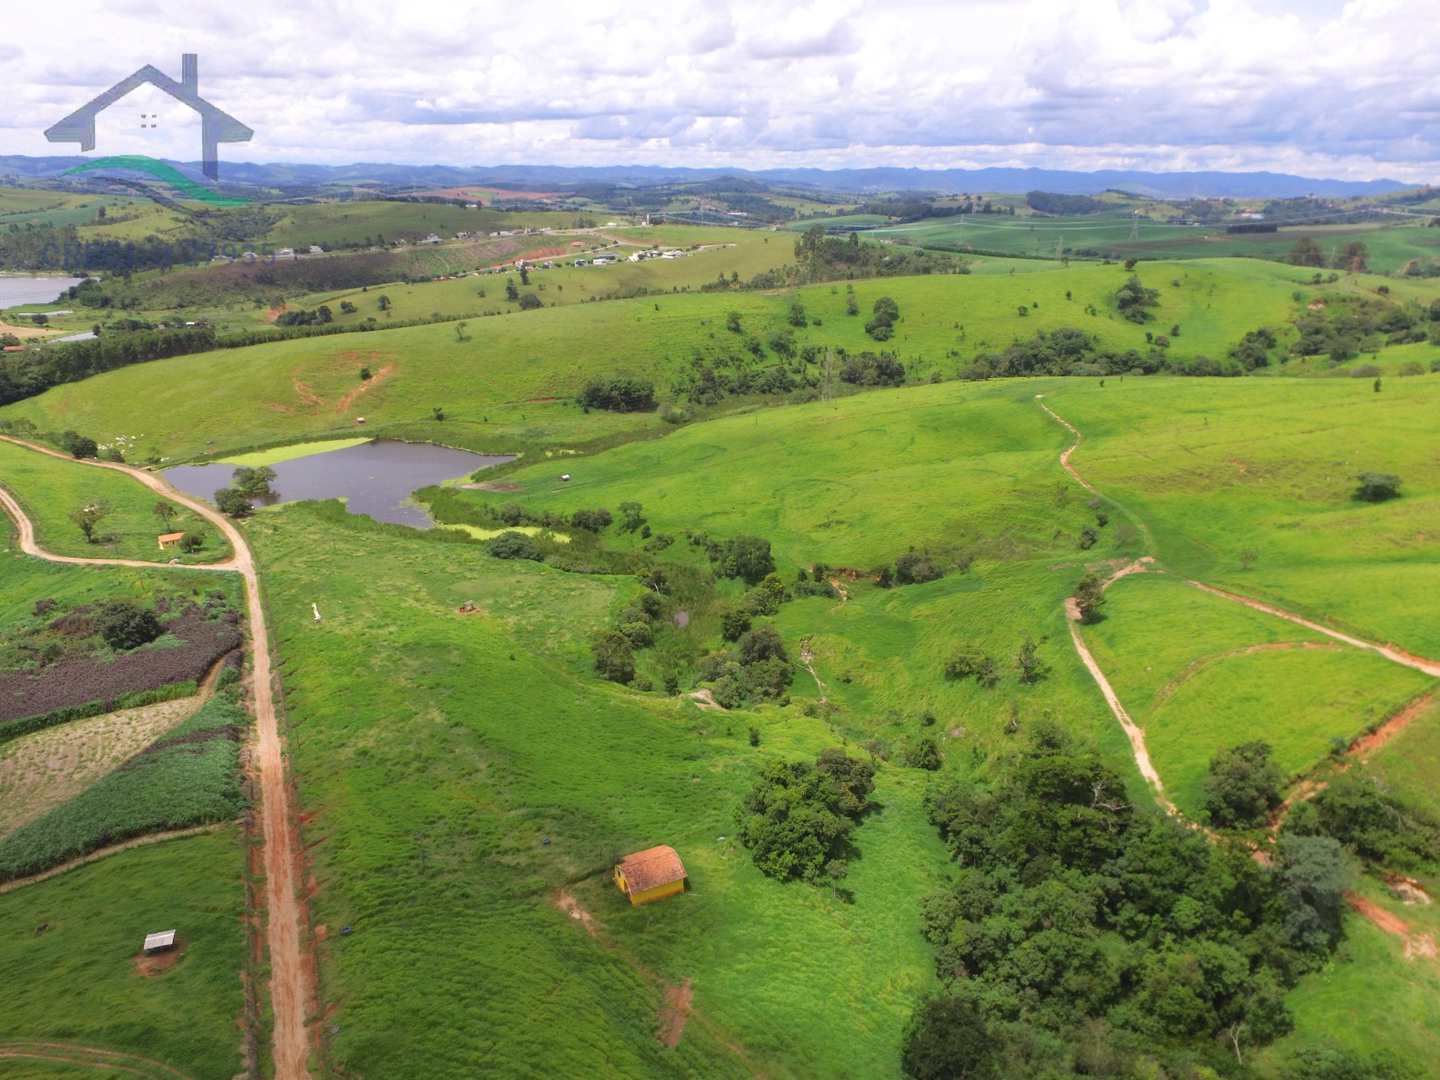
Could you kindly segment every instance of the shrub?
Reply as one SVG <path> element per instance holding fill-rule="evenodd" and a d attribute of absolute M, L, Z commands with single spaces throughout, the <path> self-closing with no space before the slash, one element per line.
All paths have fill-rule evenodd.
<path fill-rule="evenodd" d="M 737 641 L 751 628 L 751 616 L 747 611 L 733 607 L 723 612 L 721 618 L 723 640 L 731 642 Z"/>
<path fill-rule="evenodd" d="M 1104 618 L 1101 610 L 1106 602 L 1103 593 L 1103 584 L 1097 575 L 1092 573 L 1084 576 L 1077 585 L 1074 595 L 1081 622 L 1087 624 L 1096 624 Z"/>
<path fill-rule="evenodd" d="M 775 566 L 769 541 L 759 537 L 742 535 L 712 546 L 710 550 L 710 558 L 720 576 L 728 578 L 738 578 L 753 586 L 769 574 L 773 573 Z"/>
<path fill-rule="evenodd" d="M 571 514 L 570 525 L 575 528 L 598 534 L 610 526 L 613 520 L 611 513 L 607 509 L 599 508 L 591 510 L 578 510 Z"/>
<path fill-rule="evenodd" d="M 772 659 L 788 662 L 788 657 L 781 636 L 772 626 L 764 625 L 745 632 L 739 639 L 737 645 L 737 654 L 741 665 L 749 665 Z"/>
<path fill-rule="evenodd" d="M 855 385 L 866 386 L 899 386 L 904 384 L 906 375 L 904 365 L 889 353 L 876 354 L 867 352 L 846 358 L 840 372 L 841 381 Z"/>
<path fill-rule="evenodd" d="M 653 411 L 657 406 L 654 384 L 650 380 L 625 376 L 612 376 L 604 379 L 592 380 L 581 393 L 578 401 L 583 407 L 619 412 Z"/>
<path fill-rule="evenodd" d="M 130 650 L 153 641 L 163 633 L 164 629 L 153 611 L 125 601 L 116 601 L 107 604 L 102 608 L 96 621 L 98 633 L 109 647 L 118 651 Z"/>
<path fill-rule="evenodd" d="M 972 678 L 982 687 L 991 688 L 999 682 L 998 669 L 994 659 L 976 650 L 968 650 L 953 658 L 947 663 L 944 672 L 946 679 L 954 681 Z"/>
<path fill-rule="evenodd" d="M 543 561 L 544 556 L 539 544 L 530 536 L 516 531 L 506 531 L 486 542 L 486 549 L 491 556 L 502 559 L 518 559 L 536 561 Z"/>
<path fill-rule="evenodd" d="M 925 737 L 916 740 L 906 748 L 901 762 L 907 767 L 934 771 L 941 769 L 943 762 L 936 742 L 933 738 Z"/>
<path fill-rule="evenodd" d="M 1159 296 L 1158 290 L 1145 287 L 1137 275 L 1132 275 L 1115 294 L 1116 305 L 1122 316 L 1131 322 L 1142 323 L 1148 321 L 1151 316 L 1146 309 L 1157 305 Z"/>
<path fill-rule="evenodd" d="M 895 565 L 895 581 L 902 585 L 923 583 L 940 579 L 943 575 L 943 569 L 927 554 L 917 552 L 912 549 L 897 559 Z"/>
<path fill-rule="evenodd" d="M 634 678 L 636 669 L 631 644 L 622 633 L 612 630 L 599 632 L 592 640 L 591 647 L 595 672 L 603 678 L 616 683 L 629 684 Z"/>
<path fill-rule="evenodd" d="M 1028 637 L 1017 652 L 1015 659 L 1015 666 L 1019 675 L 1021 682 L 1029 684 L 1039 681 L 1047 673 L 1048 669 L 1044 662 L 1039 658 L 1035 642 Z"/>
<path fill-rule="evenodd" d="M 251 513 L 252 505 L 249 499 L 241 492 L 233 488 L 225 488 L 216 491 L 214 495 L 215 504 L 220 511 L 230 517 L 243 517 Z"/>
<path fill-rule="evenodd" d="M 1284 780 L 1279 769 L 1271 759 L 1272 748 L 1264 741 L 1251 741 L 1232 748 L 1222 749 L 1211 759 L 1205 783 L 1205 809 L 1211 823 L 1223 827 L 1248 827 L 1262 824 L 1269 813 L 1281 804 L 1280 788 Z"/>
<path fill-rule="evenodd" d="M 1359 482 L 1353 497 L 1357 500 L 1375 503 L 1397 498 L 1400 494 L 1401 479 L 1394 474 L 1368 473 L 1361 474 L 1356 478 Z"/>

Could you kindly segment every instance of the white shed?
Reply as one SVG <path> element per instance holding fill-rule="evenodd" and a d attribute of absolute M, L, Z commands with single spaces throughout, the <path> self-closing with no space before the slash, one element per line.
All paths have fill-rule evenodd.
<path fill-rule="evenodd" d="M 146 934 L 143 951 L 147 955 L 171 949 L 175 946 L 176 930 L 172 929 L 165 931 Z"/>

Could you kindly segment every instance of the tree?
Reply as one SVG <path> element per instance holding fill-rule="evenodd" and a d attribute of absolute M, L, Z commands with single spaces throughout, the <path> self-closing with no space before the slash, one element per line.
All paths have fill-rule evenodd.
<path fill-rule="evenodd" d="M 733 642 L 739 640 L 751 627 L 751 615 L 742 608 L 732 608 L 725 610 L 722 614 L 722 636 L 724 640 Z"/>
<path fill-rule="evenodd" d="M 944 672 L 946 679 L 956 681 L 973 677 L 981 687 L 991 688 L 998 684 L 999 674 L 997 666 L 993 658 L 977 650 L 971 649 L 957 655 L 947 663 Z"/>
<path fill-rule="evenodd" d="M 880 341 L 888 340 L 893 334 L 894 325 L 900 318 L 898 304 L 889 296 L 877 299 L 872 309 L 872 317 L 865 327 L 867 333 L 873 338 Z"/>
<path fill-rule="evenodd" d="M 1276 872 L 1288 910 L 1285 927 L 1292 945 L 1304 952 L 1321 954 L 1340 940 L 1343 897 L 1350 883 L 1350 875 L 1340 843 L 1329 836 L 1282 836 L 1277 846 Z"/>
<path fill-rule="evenodd" d="M 847 294 L 846 307 L 846 314 L 850 316 L 854 316 L 859 314 L 859 305 L 856 297 L 852 290 Z"/>
<path fill-rule="evenodd" d="M 71 431 L 65 431 L 58 440 L 60 447 L 77 459 L 94 458 L 98 453 L 98 447 L 95 440 Z"/>
<path fill-rule="evenodd" d="M 223 488 L 215 492 L 214 497 L 215 504 L 220 511 L 228 516 L 236 518 L 247 516 L 252 512 L 252 502 L 241 492 L 234 488 Z"/>
<path fill-rule="evenodd" d="M 1132 322 L 1143 323 L 1149 320 L 1150 316 L 1146 309 L 1157 305 L 1159 296 L 1158 290 L 1145 287 L 1137 275 L 1132 275 L 1115 294 L 1117 307 L 1123 317 Z"/>
<path fill-rule="evenodd" d="M 1103 593 L 1103 583 L 1096 574 L 1090 573 L 1083 576 L 1076 588 L 1074 595 L 1081 622 L 1085 624 L 1094 624 L 1103 620 L 1104 616 L 1101 610 L 1106 602 Z"/>
<path fill-rule="evenodd" d="M 204 545 L 205 539 L 204 534 L 195 532 L 186 532 L 178 543 L 181 550 L 187 553 L 194 553 L 200 550 Z"/>
<path fill-rule="evenodd" d="M 926 1000 L 915 1010 L 903 1037 L 901 1062 L 904 1073 L 915 1080 L 987 1080 L 998 1075 L 995 1063 L 997 1047 L 988 1030 L 983 1017 L 973 1004 L 957 996 L 935 996 Z"/>
<path fill-rule="evenodd" d="M 1021 682 L 1029 684 L 1037 682 L 1045 675 L 1047 668 L 1043 661 L 1038 656 L 1036 643 L 1028 636 L 1017 652 L 1015 659 L 1015 666 L 1019 674 Z"/>
<path fill-rule="evenodd" d="M 519 300 L 519 290 L 512 278 L 507 278 L 506 285 L 506 299 L 510 302 L 515 302 Z"/>
<path fill-rule="evenodd" d="M 1357 475 L 1359 484 L 1353 495 L 1356 500 L 1377 503 L 1396 498 L 1400 496 L 1401 479 L 1395 474 L 1367 473 Z"/>
<path fill-rule="evenodd" d="M 740 578 L 750 585 L 755 585 L 774 570 L 775 566 L 769 541 L 759 537 L 741 535 L 712 548 L 711 557 L 720 576 L 728 578 Z"/>
<path fill-rule="evenodd" d="M 543 561 L 543 553 L 534 539 L 526 534 L 515 531 L 506 531 L 487 541 L 487 551 L 493 557 L 503 559 L 520 559 L 534 561 Z"/>
<path fill-rule="evenodd" d="M 627 501 L 619 503 L 619 510 L 622 518 L 621 529 L 625 532 L 634 532 L 639 530 L 644 523 L 642 503 L 634 501 Z"/>
<path fill-rule="evenodd" d="M 242 467 L 235 468 L 232 478 L 232 487 L 248 499 L 271 499 L 276 496 L 271 484 L 277 477 L 276 471 L 266 466 L 252 467 Z"/>
<path fill-rule="evenodd" d="M 1266 742 L 1256 740 L 1219 751 L 1210 761 L 1208 774 L 1204 783 L 1206 812 L 1212 824 L 1223 827 L 1248 827 L 1262 824 L 1270 812 L 1280 805 L 1283 776 L 1279 768 L 1271 759 L 1272 748 Z"/>
<path fill-rule="evenodd" d="M 794 300 L 790 306 L 788 314 L 788 321 L 791 326 L 798 327 L 803 327 L 807 325 L 808 319 L 805 307 L 799 300 Z"/>
<path fill-rule="evenodd" d="M 160 500 L 154 503 L 153 512 L 159 521 L 162 528 L 168 529 L 172 525 L 178 514 L 178 510 L 174 504 L 166 500 Z"/>
<path fill-rule="evenodd" d="M 1325 263 L 1324 254 L 1316 240 L 1310 237 L 1302 237 L 1296 241 L 1287 259 L 1292 265 L 1314 267 L 1322 267 Z"/>
<path fill-rule="evenodd" d="M 96 543 L 98 539 L 97 533 L 99 525 L 110 513 L 110 506 L 104 502 L 94 502 L 81 507 L 71 512 L 70 519 L 82 533 L 87 543 Z"/>
<path fill-rule="evenodd" d="M 737 654 L 741 664 L 753 664 L 772 659 L 788 662 L 788 657 L 781 636 L 772 626 L 762 625 L 746 632 L 738 639 Z"/>
<path fill-rule="evenodd" d="M 392 303 L 388 295 L 382 294 L 377 298 L 377 309 L 383 312 L 387 312 L 391 309 Z"/>
<path fill-rule="evenodd" d="M 728 330 L 737 334 L 743 331 L 740 312 L 731 311 L 726 314 L 725 326 Z"/>
<path fill-rule="evenodd" d="M 616 683 L 629 684 L 635 677 L 635 663 L 631 644 L 625 636 L 616 630 L 606 630 L 599 633 L 592 639 L 591 648 L 595 671 L 603 678 Z"/>
<path fill-rule="evenodd" d="M 118 651 L 132 649 L 153 641 L 163 633 L 164 629 L 153 611 L 128 602 L 118 601 L 105 604 L 96 621 L 97 629 L 101 637 L 109 647 Z"/>
<path fill-rule="evenodd" d="M 535 293 L 531 292 L 523 293 L 519 298 L 519 306 L 520 310 L 534 310 L 542 307 L 543 303 Z"/>

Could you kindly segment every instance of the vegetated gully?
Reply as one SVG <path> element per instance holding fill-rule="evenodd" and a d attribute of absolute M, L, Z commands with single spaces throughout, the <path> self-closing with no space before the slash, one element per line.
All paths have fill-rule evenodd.
<path fill-rule="evenodd" d="M 1072 596 L 1066 603 L 1072 640 L 1080 658 L 1095 680 L 1111 711 L 1129 739 L 1137 769 L 1152 789 L 1157 802 L 1168 814 L 1180 816 L 1179 810 L 1165 793 L 1163 783 L 1148 754 L 1144 732 L 1128 714 L 1080 633 L 1078 604 Z M 1343 632 L 1271 604 L 1194 580 L 1185 578 L 1185 583 L 1206 593 L 1290 622 L 1326 636 L 1349 646 L 1373 652 L 1398 664 L 1440 679 L 1440 661 L 1414 655 L 1389 644 L 1376 643 Z M 1037 394 L 1037 401 L 1043 411 L 1072 434 L 1075 440 L 1059 455 L 1059 463 L 1069 475 L 1087 491 L 1100 498 L 1105 498 L 1097 488 L 1084 478 L 1070 459 L 1083 440 L 1082 432 L 1052 409 Z M 1103 582 L 1102 590 L 1132 573 L 1165 572 L 1157 567 L 1155 554 L 1149 554 L 1117 571 Z M 1141 522 L 1141 529 L 1153 551 L 1154 545 L 1148 529 Z"/>
<path fill-rule="evenodd" d="M 313 995 L 301 932 L 306 920 L 297 886 L 300 853 L 293 830 L 285 753 L 278 729 L 267 626 L 253 556 L 243 535 L 232 522 L 204 503 L 176 491 L 163 478 L 134 467 L 109 462 L 84 462 L 84 466 L 111 469 L 130 476 L 151 490 L 194 511 L 219 530 L 233 547 L 230 560 L 188 567 L 197 571 L 238 572 L 244 580 L 250 635 L 253 704 L 256 722 L 256 763 L 260 784 L 268 950 L 271 975 L 269 987 L 274 1026 L 272 1047 L 276 1080 L 303 1080 L 308 1077 L 308 1040 L 305 1019 Z M 18 502 L 0 487 L 0 503 L 14 520 L 24 554 L 65 564 L 149 567 L 165 565 L 135 560 L 59 556 L 39 548 L 32 523 Z M 69 462 L 72 458 L 50 448 L 2 435 L 0 439 Z"/>

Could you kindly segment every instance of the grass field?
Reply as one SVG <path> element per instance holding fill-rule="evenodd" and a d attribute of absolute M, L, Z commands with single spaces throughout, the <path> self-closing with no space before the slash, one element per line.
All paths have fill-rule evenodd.
<path fill-rule="evenodd" d="M 236 819 L 246 807 L 239 771 L 239 742 L 249 725 L 249 717 L 236 702 L 233 691 L 222 691 L 182 724 L 158 738 L 134 756 L 78 794 L 0 838 L 0 881 L 32 875 L 105 846 L 147 834 Z"/>
<path fill-rule="evenodd" d="M 384 241 L 423 239 L 433 232 L 447 240 L 458 231 L 483 232 L 530 227 L 569 227 L 576 223 L 576 214 L 544 211 L 498 212 L 486 209 L 468 210 L 462 206 L 391 201 L 362 201 L 308 204 L 288 208 L 263 239 L 275 247 L 301 248 L 314 244 L 324 247 L 355 245 L 383 237 Z"/>
<path fill-rule="evenodd" d="M 948 250 L 980 250 L 1053 259 L 1061 248 L 1068 253 L 1089 251 L 1145 259 L 1176 259 L 1234 257 L 1284 260 L 1300 238 L 1314 238 L 1327 255 L 1353 241 L 1363 241 L 1369 250 L 1369 267 L 1379 273 L 1398 271 L 1410 259 L 1440 256 L 1440 234 L 1419 224 L 1400 223 L 1283 227 L 1274 233 L 1228 234 L 1223 227 L 1175 225 L 1141 219 L 1137 239 L 1131 239 L 1131 217 L 1124 213 L 1063 217 L 970 215 L 876 228 L 869 235 Z"/>
<path fill-rule="evenodd" d="M 1389 379 L 1377 395 L 1367 379 L 1290 380 L 1279 386 L 1260 380 L 1109 380 L 1103 389 L 1092 380 L 1070 380 L 1046 400 L 1088 437 L 1072 461 L 1099 489 L 1145 519 L 1154 533 L 1161 561 L 1174 571 L 1280 603 L 1425 655 L 1440 656 L 1440 626 L 1429 616 L 1435 561 L 1440 552 L 1440 475 L 1434 469 L 1440 434 L 1432 420 L 1440 403 L 1440 378 Z M 1393 472 L 1403 477 L 1402 498 L 1380 504 L 1359 503 L 1350 497 L 1360 471 Z M 1242 569 L 1245 552 L 1254 553 L 1253 567 Z"/>
<path fill-rule="evenodd" d="M 197 515 L 177 504 L 169 503 L 176 512 L 172 522 L 162 523 L 153 512 L 159 497 L 124 474 L 55 458 L 0 440 L 0 481 L 16 498 L 34 523 L 39 546 L 58 554 L 100 558 L 125 558 L 164 562 L 177 558 L 188 563 L 212 562 L 229 556 L 229 543 Z M 98 542 L 89 543 L 69 517 L 72 512 L 99 502 L 110 507 L 110 513 L 97 525 Z M 185 554 L 174 548 L 160 550 L 155 536 L 176 531 L 196 531 L 205 537 L 205 545 L 195 554 Z"/>
<path fill-rule="evenodd" d="M 1365 763 L 1363 770 L 1389 791 L 1393 792 L 1404 801 L 1420 808 L 1436 818 L 1440 818 L 1440 786 L 1436 782 L 1436 763 L 1440 761 L 1440 700 L 1438 700 Z"/>
<path fill-rule="evenodd" d="M 1320 1046 L 1338 1047 L 1362 1057 L 1379 1056 L 1415 1076 L 1429 1076 L 1434 1062 L 1440 1059 L 1440 965 L 1432 958 L 1404 958 L 1401 941 L 1356 916 L 1346 915 L 1346 939 L 1333 960 L 1322 971 L 1306 977 L 1286 998 L 1297 1024 L 1293 1033 L 1262 1052 L 1259 1065 L 1264 1075 L 1279 1078 L 1303 1075 L 1292 1058 L 1298 1050 Z M 1440 919 L 1434 906 L 1404 905 L 1394 900 L 1380 884 L 1365 878 L 1357 890 L 1370 901 L 1409 924 L 1413 933 L 1428 933 L 1440 940 Z"/>
<path fill-rule="evenodd" d="M 253 526 L 284 670 L 294 770 L 315 838 L 316 920 L 333 929 L 320 948 L 326 991 L 339 1005 L 330 1051 L 337 1067 L 401 1076 L 469 1076 L 490 1061 L 524 1061 L 546 1072 L 584 1073 L 603 1044 L 608 1070 L 643 1075 L 744 1075 L 761 1065 L 769 1075 L 895 1075 L 899 1034 L 912 1002 L 931 980 L 914 913 L 944 862 L 920 811 L 921 773 L 882 771 L 882 812 L 862 827 L 848 905 L 828 893 L 766 881 L 732 840 L 735 805 L 766 757 L 807 757 L 836 738 L 796 709 L 720 719 L 673 700 L 609 689 L 589 676 L 585 639 L 633 583 L 493 560 L 477 545 L 445 544 L 305 504 L 265 515 Z M 632 911 L 604 877 L 615 854 L 660 842 L 678 847 L 691 874 L 691 892 L 666 904 Z M 692 980 L 696 1012 L 677 1050 L 656 1041 L 662 986 Z M 564 886 L 599 922 L 598 939 L 553 907 Z M 765 730 L 761 750 L 746 745 L 746 722 Z M 796 995 L 794 988 L 823 982 L 834 992 Z M 309 618 L 312 598 L 327 612 L 320 627 Z M 419 1007 L 431 1018 L 425 1026 L 407 1022 Z M 332 934 L 338 923 L 356 927 L 348 938 Z M 467 599 L 480 613 L 456 614 Z"/>
<path fill-rule="evenodd" d="M 1325 758 L 1334 737 L 1347 742 L 1397 710 L 1434 680 L 1359 650 L 1345 648 L 1318 634 L 1198 591 L 1167 575 L 1137 575 L 1118 582 L 1107 594 L 1106 620 L 1085 630 L 1086 640 L 1130 715 L 1145 729 L 1150 753 L 1171 797 L 1188 816 L 1200 817 L 1207 764 L 1216 751 L 1260 738 L 1272 746 L 1276 763 L 1288 777 L 1304 772 Z"/>
<path fill-rule="evenodd" d="M 25 991 L 0 994 L 0 1027 L 4 1039 L 66 1042 L 125 1051 L 168 1064 L 199 1080 L 229 1080 L 242 1070 L 240 1020 L 244 1003 L 241 973 L 246 962 L 242 880 L 243 850 L 238 829 L 138 848 L 0 897 L 0 985 Z M 146 932 L 177 928 L 182 949 L 173 967 L 153 975 L 140 974 L 135 964 Z"/>
<path fill-rule="evenodd" d="M 141 453 L 173 458 L 340 434 L 353 435 L 355 417 L 366 416 L 368 433 L 388 424 L 407 437 L 484 450 L 567 445 L 629 432 L 661 430 L 655 414 L 583 416 L 571 401 L 590 376 L 624 373 L 653 377 L 663 393 L 695 350 L 741 349 L 739 338 L 724 328 L 726 311 L 739 312 L 745 331 L 764 339 L 785 328 L 790 302 L 797 297 L 820 323 L 796 331 L 796 344 L 875 350 L 860 317 L 847 317 L 844 286 L 820 285 L 782 293 L 687 294 L 546 309 L 471 321 L 462 342 L 453 325 L 424 326 L 377 334 L 292 341 L 142 364 L 64 386 L 0 411 L 0 417 L 33 419 L 40 427 L 70 426 L 103 440 L 131 436 Z M 894 338 L 885 344 L 906 364 L 912 380 L 952 376 L 975 356 L 1041 330 L 1073 325 L 1092 333 L 1107 347 L 1145 349 L 1145 330 L 1113 313 L 1112 295 L 1127 276 L 1120 266 L 1078 265 L 1044 272 L 937 276 L 857 282 L 855 291 L 862 310 L 884 295 L 896 298 L 902 313 Z M 1159 264 L 1144 268 L 1145 279 L 1162 292 L 1151 330 L 1182 326 L 1170 350 L 1174 356 L 1223 356 L 1247 328 L 1284 325 L 1294 313 L 1301 274 L 1292 268 L 1245 260 Z M 1364 294 L 1379 281 L 1362 275 L 1330 287 L 1338 294 Z M 352 398 L 361 365 L 389 372 Z M 443 426 L 428 421 L 435 405 L 448 414 Z M 138 431 L 136 403 L 144 401 L 147 423 Z"/>

